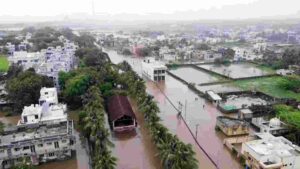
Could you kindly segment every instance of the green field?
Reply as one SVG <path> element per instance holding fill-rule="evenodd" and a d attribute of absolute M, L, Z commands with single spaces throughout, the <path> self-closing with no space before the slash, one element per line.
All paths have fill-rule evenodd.
<path fill-rule="evenodd" d="M 279 85 L 279 81 L 284 77 L 276 76 L 274 77 L 261 78 L 255 79 L 245 80 L 241 80 L 233 82 L 234 84 L 244 90 L 255 90 L 263 92 L 274 97 L 281 98 L 293 98 L 298 100 L 299 102 L 300 100 L 300 93 L 296 93 L 292 91 L 286 90 L 282 88 Z"/>
<path fill-rule="evenodd" d="M 7 57 L 3 56 L 0 55 L 0 72 L 6 72 L 7 71 L 9 67 L 9 63 L 7 59 Z"/>

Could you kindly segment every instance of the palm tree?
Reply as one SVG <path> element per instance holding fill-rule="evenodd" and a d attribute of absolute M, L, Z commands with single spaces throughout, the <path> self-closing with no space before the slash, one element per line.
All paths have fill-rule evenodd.
<path fill-rule="evenodd" d="M 95 156 L 94 161 L 94 168 L 97 169 L 114 169 L 116 167 L 116 163 L 117 159 L 110 154 L 112 154 L 111 151 L 105 151 L 105 152 L 101 154 L 97 153 Z"/>

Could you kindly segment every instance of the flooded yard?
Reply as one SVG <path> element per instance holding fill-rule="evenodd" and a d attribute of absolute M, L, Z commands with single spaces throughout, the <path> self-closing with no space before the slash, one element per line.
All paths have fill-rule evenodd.
<path fill-rule="evenodd" d="M 264 105 L 268 104 L 268 101 L 263 99 L 264 98 L 258 97 L 247 95 L 227 95 L 226 97 L 226 101 L 220 103 L 222 104 L 219 105 L 224 106 L 233 106 L 237 109 L 246 108 L 252 105 Z"/>
<path fill-rule="evenodd" d="M 214 82 L 218 81 L 218 78 L 209 74 L 205 72 L 203 72 L 194 68 L 190 67 L 179 67 L 181 68 L 171 69 L 170 72 L 172 73 L 189 83 L 193 83 L 197 85 L 198 84 Z"/>
<path fill-rule="evenodd" d="M 212 168 L 229 169 L 237 169 L 242 168 L 237 160 L 231 154 L 223 144 L 223 139 L 226 137 L 221 133 L 215 131 L 216 117 L 223 114 L 216 108 L 216 106 L 211 104 L 202 98 L 200 98 L 185 85 L 179 81 L 172 77 L 167 75 L 166 78 L 165 83 L 154 83 L 150 81 L 146 81 L 147 92 L 152 95 L 153 95 L 159 106 L 161 113 L 159 113 L 163 123 L 170 131 L 178 136 L 183 142 L 192 144 L 196 153 L 196 157 L 199 162 L 199 168 L 203 168 L 208 169 Z M 108 52 L 109 56 L 124 58 L 124 60 L 128 60 L 135 70 L 140 70 L 140 63 L 139 59 L 133 60 L 124 57 L 120 55 L 117 56 L 115 52 Z M 172 106 L 180 107 L 178 101 L 184 105 L 181 108 L 183 112 L 182 115 L 186 121 L 188 126 L 185 125 L 183 119 L 179 118 L 176 109 Z M 203 149 L 201 149 L 192 136 L 191 131 L 195 137 L 197 134 L 197 141 Z M 210 156 L 213 162 L 209 158 L 205 153 L 205 152 Z M 169 102 L 168 98 L 170 99 L 171 103 Z M 214 162 L 217 166 L 215 168 Z"/>
<path fill-rule="evenodd" d="M 233 92 L 240 91 L 240 89 L 232 85 L 233 84 L 224 83 L 224 84 L 208 85 L 203 86 L 197 85 L 195 86 L 198 90 L 202 92 L 207 92 L 205 91 L 211 90 L 217 93 L 229 92 Z"/>
<path fill-rule="evenodd" d="M 270 74 L 271 73 L 261 69 L 260 69 L 253 64 L 245 63 L 233 63 L 235 64 L 225 65 L 216 65 L 212 64 L 202 65 L 198 65 L 199 67 L 215 72 L 226 76 L 232 78 L 243 78 L 248 77 L 261 76 Z"/>

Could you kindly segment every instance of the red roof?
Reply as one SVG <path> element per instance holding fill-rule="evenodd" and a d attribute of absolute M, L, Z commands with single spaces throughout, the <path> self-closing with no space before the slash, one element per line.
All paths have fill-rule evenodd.
<path fill-rule="evenodd" d="M 111 96 L 108 100 L 108 114 L 110 121 L 114 121 L 119 119 L 126 115 L 127 116 L 134 118 L 135 118 L 135 115 L 129 102 L 127 96 L 117 95 L 113 95 L 115 96 Z"/>

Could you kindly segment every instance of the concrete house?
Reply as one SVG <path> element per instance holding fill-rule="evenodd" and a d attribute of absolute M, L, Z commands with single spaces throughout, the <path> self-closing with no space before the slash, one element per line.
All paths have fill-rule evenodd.
<path fill-rule="evenodd" d="M 246 165 L 252 169 L 296 169 L 300 168 L 300 148 L 297 146 L 292 144 L 290 141 L 283 137 L 276 137 L 268 133 L 256 133 L 257 140 L 246 142 L 242 144 L 242 153 L 245 157 L 246 161 Z"/>

